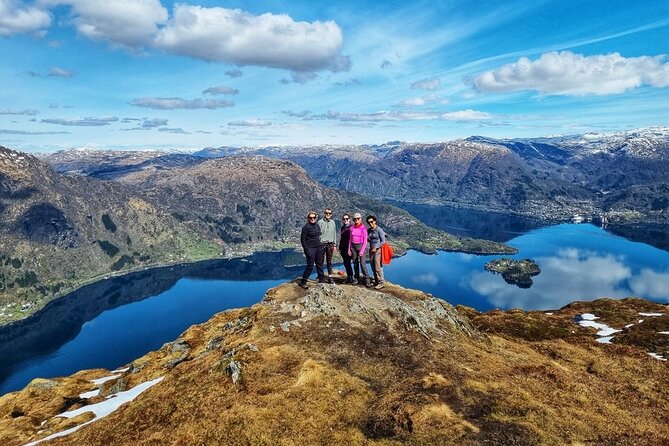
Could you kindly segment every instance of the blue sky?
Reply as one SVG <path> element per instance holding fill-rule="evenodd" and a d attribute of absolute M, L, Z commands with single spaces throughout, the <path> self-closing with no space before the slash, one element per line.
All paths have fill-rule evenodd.
<path fill-rule="evenodd" d="M 213 146 L 380 143 L 393 140 L 440 141 L 470 136 L 522 137 L 620 130 L 669 124 L 669 4 L 666 0 L 630 1 L 368 1 L 196 1 L 183 3 L 160 0 L 0 0 L 0 145 L 27 151 L 49 151 L 77 147 L 132 149 L 191 149 Z"/>

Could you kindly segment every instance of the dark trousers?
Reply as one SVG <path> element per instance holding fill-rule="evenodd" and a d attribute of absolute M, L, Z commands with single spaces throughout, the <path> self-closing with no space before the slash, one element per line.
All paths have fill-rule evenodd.
<path fill-rule="evenodd" d="M 323 268 L 323 250 L 319 245 L 318 247 L 308 248 L 304 250 L 307 263 L 302 278 L 302 282 L 306 282 L 311 274 L 315 263 L 319 282 L 323 282 L 325 279 Z"/>
<path fill-rule="evenodd" d="M 353 277 L 353 271 L 352 264 L 351 262 L 352 258 L 348 253 L 347 248 L 343 250 L 340 249 L 340 252 L 346 272 L 347 276 L 347 279 L 352 279 Z"/>
<path fill-rule="evenodd" d="M 334 243 L 322 243 L 321 246 L 324 256 L 327 267 L 328 274 L 331 275 L 333 272 L 333 255 L 335 246 Z"/>
<path fill-rule="evenodd" d="M 352 243 L 351 246 L 352 260 L 354 267 L 356 280 L 360 281 L 360 275 L 362 272 L 362 276 L 366 281 L 368 278 L 368 274 L 366 266 L 366 252 L 360 254 L 361 251 L 366 247 L 361 244 Z"/>

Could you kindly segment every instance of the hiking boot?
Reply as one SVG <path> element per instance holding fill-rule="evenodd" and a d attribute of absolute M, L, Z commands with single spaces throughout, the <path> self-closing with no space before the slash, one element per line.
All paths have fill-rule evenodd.
<path fill-rule="evenodd" d="M 303 289 L 308 289 L 307 283 L 304 281 L 300 281 L 298 285 Z"/>
<path fill-rule="evenodd" d="M 377 290 L 379 290 L 383 288 L 384 288 L 384 283 L 378 283 L 374 288 Z"/>
<path fill-rule="evenodd" d="M 370 287 L 372 287 L 372 282 L 370 278 L 367 278 L 366 281 L 365 286 L 369 288 Z"/>

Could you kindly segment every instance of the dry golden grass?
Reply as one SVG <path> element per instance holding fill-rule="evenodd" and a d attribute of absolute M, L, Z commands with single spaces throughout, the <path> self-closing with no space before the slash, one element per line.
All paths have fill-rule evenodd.
<path fill-rule="evenodd" d="M 280 329 L 280 323 L 295 319 L 291 307 L 302 308 L 300 300 L 305 293 L 292 283 L 270 291 L 266 302 L 247 309 L 221 313 L 206 323 L 191 328 L 181 337 L 191 346 L 187 359 L 168 371 L 164 365 L 176 356 L 169 345 L 134 362 L 144 367 L 137 373 L 126 374 L 127 388 L 164 374 L 165 380 L 113 414 L 51 444 L 96 445 L 400 445 L 669 445 L 669 367 L 634 346 L 595 344 L 594 337 L 581 330 L 566 316 L 550 322 L 549 333 L 532 342 L 523 332 L 514 336 L 521 324 L 542 324 L 536 313 L 509 313 L 506 327 L 503 311 L 486 316 L 469 313 L 476 324 L 490 334 L 484 338 L 473 338 L 455 330 L 429 339 L 399 323 L 390 324 L 370 313 L 367 326 L 346 325 L 344 315 L 314 315 L 302 318 L 286 332 Z M 0 437 L 7 446 L 22 444 L 34 435 L 41 421 L 57 413 L 60 403 L 49 404 L 50 399 L 80 393 L 89 375 L 80 375 L 39 394 L 28 390 L 0 398 Z M 242 378 L 234 385 L 224 370 L 231 357 L 242 364 Z M 388 293 L 415 303 L 428 297 L 388 285 Z M 224 338 L 221 348 L 211 348 L 210 340 Z M 12 408 L 24 407 L 22 416 L 11 417 Z"/>

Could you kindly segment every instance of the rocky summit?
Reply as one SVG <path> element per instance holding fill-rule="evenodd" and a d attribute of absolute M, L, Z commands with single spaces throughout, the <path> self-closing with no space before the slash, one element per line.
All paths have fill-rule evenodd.
<path fill-rule="evenodd" d="M 666 360 L 669 325 L 668 307 L 636 299 L 579 302 L 553 312 L 495 311 L 483 314 L 466 307 L 455 307 L 428 294 L 388 284 L 381 292 L 354 285 L 310 284 L 306 292 L 293 282 L 268 290 L 262 302 L 249 308 L 223 312 L 183 333 L 179 338 L 115 371 L 87 370 L 65 378 L 33 380 L 25 389 L 0 397 L 0 440 L 7 446 L 28 444 L 117 445 L 314 445 L 484 445 L 663 445 L 669 442 L 669 370 Z M 603 343 L 598 333 L 608 324 L 616 332 Z"/>

